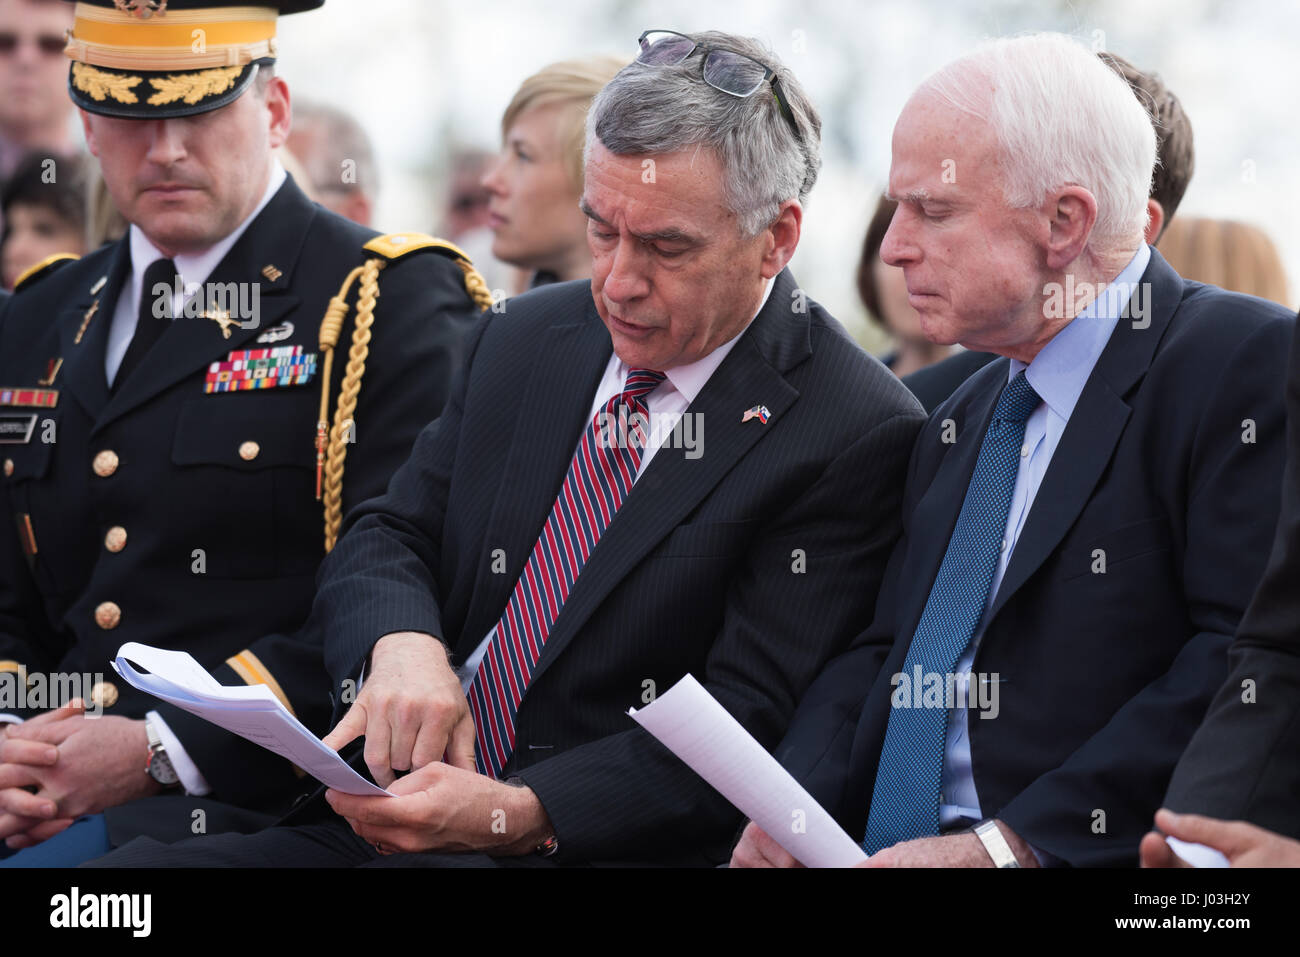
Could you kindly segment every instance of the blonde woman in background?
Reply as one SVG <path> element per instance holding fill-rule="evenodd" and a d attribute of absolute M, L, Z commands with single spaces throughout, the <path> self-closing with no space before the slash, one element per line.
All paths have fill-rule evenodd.
<path fill-rule="evenodd" d="M 1290 299 L 1286 273 L 1277 249 L 1266 233 L 1258 227 L 1236 221 L 1180 216 L 1168 228 L 1159 243 L 1159 251 L 1174 269 L 1185 278 L 1268 299 L 1288 307 L 1297 305 Z"/>
<path fill-rule="evenodd" d="M 583 153 L 586 113 L 592 99 L 628 61 L 615 56 L 595 56 L 552 63 L 525 80 L 509 104 L 502 119 L 502 150 L 481 181 L 490 192 L 489 224 L 494 234 L 492 255 L 525 271 L 521 286 L 525 287 L 591 277 L 591 258 L 586 239 L 587 221 L 577 206 L 583 190 Z"/>

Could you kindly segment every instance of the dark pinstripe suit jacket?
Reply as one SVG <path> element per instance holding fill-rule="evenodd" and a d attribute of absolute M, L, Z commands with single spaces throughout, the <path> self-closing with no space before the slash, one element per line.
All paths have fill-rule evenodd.
<path fill-rule="evenodd" d="M 859 349 L 821 307 L 802 298 L 788 270 L 778 277 L 768 302 L 688 410 L 703 417 L 703 455 L 665 446 L 647 466 L 578 578 L 550 634 L 517 716 L 517 747 L 505 773 L 519 775 L 536 792 L 556 828 L 562 862 L 617 860 L 722 861 L 740 817 L 722 798 L 631 721 L 626 712 L 691 671 L 766 747 L 774 746 L 813 675 L 871 618 L 882 571 L 897 535 L 904 470 L 923 417 L 919 405 L 886 369 Z M 328 669 L 336 683 L 355 677 L 375 642 L 385 634 L 411 629 L 441 637 L 458 661 L 469 655 L 499 618 L 557 495 L 612 348 L 586 281 L 530 291 L 479 324 L 467 347 L 469 357 L 442 417 L 425 430 L 385 496 L 359 506 L 321 573 L 313 621 L 322 623 Z M 741 421 L 743 411 L 766 404 L 771 421 Z M 505 573 L 492 570 L 497 557 L 504 556 Z"/>

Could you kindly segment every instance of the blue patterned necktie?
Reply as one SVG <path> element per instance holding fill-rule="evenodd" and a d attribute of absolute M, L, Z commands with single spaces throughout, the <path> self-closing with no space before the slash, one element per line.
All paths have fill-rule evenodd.
<path fill-rule="evenodd" d="M 938 680 L 942 688 L 970 642 L 986 608 L 1003 541 L 1010 504 L 1018 471 L 1026 421 L 1040 401 L 1022 370 L 1003 390 L 989 425 L 951 539 L 906 656 L 903 673 L 912 684 L 907 707 L 891 707 L 883 748 L 878 766 L 863 848 L 869 855 L 901 841 L 937 835 L 948 710 L 945 699 L 939 707 L 921 707 L 921 690 L 913 679 L 918 666 L 928 681 Z"/>

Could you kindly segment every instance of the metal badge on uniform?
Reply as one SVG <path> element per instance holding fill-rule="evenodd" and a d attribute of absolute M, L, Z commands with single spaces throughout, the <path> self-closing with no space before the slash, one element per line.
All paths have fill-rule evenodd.
<path fill-rule="evenodd" d="M 287 321 L 279 325 L 271 327 L 257 337 L 255 341 L 258 343 L 274 343 L 289 338 L 294 333 L 294 326 L 292 322 Z"/>
<path fill-rule="evenodd" d="M 46 375 L 38 380 L 38 385 L 43 386 L 52 386 L 61 368 L 63 361 L 61 357 L 55 357 L 48 360 L 47 365 Z"/>
<path fill-rule="evenodd" d="M 302 346 L 285 346 L 273 348 L 231 351 L 225 361 L 212 363 L 206 375 L 204 390 L 205 394 L 265 389 L 306 384 L 313 379 L 317 366 L 317 353 L 302 353 Z"/>
<path fill-rule="evenodd" d="M 220 328 L 223 338 L 229 339 L 231 335 L 231 328 L 240 325 L 240 320 L 232 317 L 229 311 L 213 307 L 205 310 L 200 316 L 215 322 Z"/>

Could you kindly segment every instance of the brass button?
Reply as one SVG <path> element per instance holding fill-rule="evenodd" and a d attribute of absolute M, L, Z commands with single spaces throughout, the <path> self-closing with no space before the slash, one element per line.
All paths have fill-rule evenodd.
<path fill-rule="evenodd" d="M 125 546 L 127 538 L 127 532 L 122 526 L 113 526 L 107 532 L 105 536 L 105 548 L 109 551 L 115 553 L 120 552 Z"/>
<path fill-rule="evenodd" d="M 95 474 L 100 477 L 109 477 L 118 469 L 119 459 L 116 453 L 111 450 L 103 450 L 94 457 L 92 468 Z"/>
<path fill-rule="evenodd" d="M 7 477 L 13 474 L 15 467 L 13 460 L 9 458 L 4 459 L 3 469 L 4 475 Z"/>
<path fill-rule="evenodd" d="M 115 602 L 107 601 L 97 605 L 94 614 L 95 620 L 100 629 L 111 630 L 119 624 L 121 616 L 121 609 Z"/>
<path fill-rule="evenodd" d="M 117 701 L 119 697 L 119 692 L 116 686 L 109 682 L 99 682 L 94 685 L 90 692 L 90 703 L 100 709 L 112 707 Z"/>
<path fill-rule="evenodd" d="M 260 446 L 257 442 L 249 440 L 242 443 L 239 448 L 239 454 L 242 459 L 246 461 L 251 461 L 257 457 L 260 452 Z"/>

